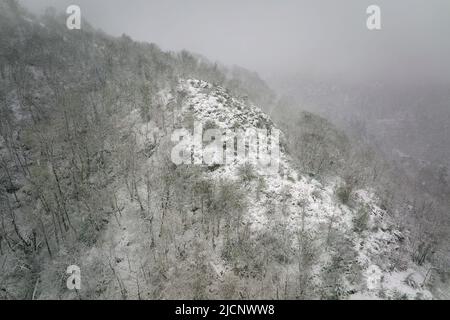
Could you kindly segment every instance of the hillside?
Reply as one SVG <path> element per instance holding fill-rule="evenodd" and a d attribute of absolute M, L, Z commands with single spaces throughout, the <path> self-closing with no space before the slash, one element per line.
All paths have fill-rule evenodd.
<path fill-rule="evenodd" d="M 340 176 L 342 167 L 353 173 L 345 152 L 349 148 L 347 139 L 328 122 L 312 114 L 299 112 L 305 130 L 300 133 L 289 125 L 282 125 L 290 132 L 279 132 L 279 144 L 268 153 L 277 166 L 270 167 L 245 156 L 253 148 L 263 147 L 262 136 L 242 144 L 244 153 L 233 152 L 225 164 L 196 162 L 189 145 L 185 150 L 190 164 L 174 164 L 173 151 L 183 132 L 185 138 L 193 132 L 195 124 L 222 132 L 278 132 L 278 125 L 257 104 L 270 103 L 272 93 L 255 76 L 241 70 L 228 71 L 187 52 L 165 53 L 154 44 L 138 43 L 126 36 L 114 38 L 88 27 L 78 33 L 65 29 L 63 17 L 49 11 L 41 18 L 34 17 L 10 1 L 1 1 L 0 6 L 0 169 L 0 268 L 0 299 L 276 299 L 432 299 L 427 274 L 431 267 L 426 247 L 414 251 L 409 232 L 385 206 L 375 187 L 363 186 L 346 176 Z M 66 270 L 72 264 L 81 268 L 82 286 L 77 292 L 66 288 Z M 207 141 L 226 152 L 220 133 Z M 423 254 L 421 263 L 411 257 L 411 252 Z"/>

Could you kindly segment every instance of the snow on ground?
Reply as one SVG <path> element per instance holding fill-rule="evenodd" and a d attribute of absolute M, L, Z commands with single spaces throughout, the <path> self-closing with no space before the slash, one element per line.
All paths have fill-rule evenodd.
<path fill-rule="evenodd" d="M 364 272 L 368 273 L 374 267 L 382 271 L 382 286 L 385 290 L 386 297 L 392 297 L 396 294 L 400 296 L 404 295 L 410 299 L 418 297 L 427 299 L 432 297 L 428 290 L 423 290 L 418 286 L 414 288 L 404 280 L 416 271 L 409 269 L 405 271 L 395 271 L 386 258 L 393 252 L 399 249 L 403 235 L 393 227 L 388 214 L 377 205 L 378 200 L 373 192 L 366 190 L 359 190 L 353 193 L 353 201 L 358 208 L 365 208 L 369 211 L 368 230 L 360 234 L 353 231 L 353 220 L 355 216 L 355 209 L 342 204 L 336 198 L 334 190 L 339 179 L 331 180 L 328 185 L 323 185 L 314 179 L 303 176 L 292 169 L 290 157 L 282 151 L 280 162 L 281 173 L 269 174 L 263 168 L 255 167 L 257 173 L 265 179 L 266 187 L 256 200 L 253 192 L 246 218 L 255 234 L 269 227 L 272 219 L 267 204 L 274 204 L 280 208 L 285 203 L 284 209 L 289 232 L 294 234 L 299 230 L 303 215 L 306 221 L 306 229 L 316 234 L 320 232 L 320 226 L 328 223 L 332 220 L 335 228 L 340 229 L 342 233 L 351 235 L 357 254 L 357 261 L 362 267 Z M 253 105 L 232 97 L 224 88 L 216 87 L 202 80 L 182 80 L 179 88 L 187 93 L 187 99 L 183 110 L 193 112 L 197 120 L 203 123 L 212 122 L 219 128 L 229 129 L 237 126 L 243 129 L 265 125 L 273 128 L 274 125 L 270 118 L 257 107 Z M 209 174 L 215 179 L 228 179 L 237 180 L 237 165 L 233 163 L 223 166 Z M 354 298 L 377 298 L 373 291 L 363 289 L 350 297 Z M 254 192 L 256 187 L 254 182 L 249 188 Z M 328 257 L 324 255 L 322 262 L 324 265 Z"/>
<path fill-rule="evenodd" d="M 404 298 L 431 298 L 431 294 L 420 287 L 421 279 L 411 280 L 419 274 L 413 265 L 406 270 L 397 270 L 390 264 L 389 255 L 399 248 L 402 234 L 393 227 L 388 214 L 377 205 L 378 201 L 374 193 L 367 190 L 357 190 L 352 197 L 352 207 L 340 203 L 334 192 L 338 179 L 323 184 L 294 170 L 289 156 L 282 151 L 280 155 L 280 171 L 275 173 L 255 165 L 257 176 L 264 179 L 264 187 L 260 189 L 257 196 L 258 181 L 252 181 L 246 187 L 250 205 L 244 218 L 254 236 L 269 229 L 280 217 L 274 218 L 274 213 L 269 209 L 274 208 L 276 212 L 283 212 L 281 218 L 287 225 L 287 235 L 292 238 L 292 247 L 296 245 L 296 235 L 305 220 L 305 230 L 324 242 L 323 226 L 332 222 L 334 227 L 353 244 L 357 257 L 355 263 L 359 264 L 369 285 L 355 288 L 347 284 L 347 290 L 354 290 L 349 299 Z M 96 256 L 108 254 L 105 258 L 116 275 L 117 281 L 107 289 L 116 292 L 122 286 L 127 298 L 147 298 L 140 295 L 140 287 L 146 280 L 145 272 L 142 268 L 151 249 L 149 230 L 145 230 L 136 202 L 130 203 L 126 190 L 121 190 L 118 194 L 119 203 L 124 207 L 122 214 L 112 219 L 100 242 L 102 247 L 93 249 L 87 254 L 86 261 L 95 261 Z M 199 80 L 181 80 L 179 90 L 186 93 L 183 105 L 183 113 L 192 112 L 196 120 L 203 122 L 213 122 L 220 128 L 229 129 L 238 126 L 244 129 L 264 126 L 275 127 L 270 118 L 258 108 L 241 100 L 234 98 L 224 89 Z M 213 170 L 205 170 L 205 174 L 215 181 L 228 180 L 239 181 L 238 168 L 244 162 L 242 158 L 237 161 L 220 166 Z M 134 123 L 138 143 L 142 149 L 153 136 L 155 125 L 141 124 L 136 110 L 123 123 Z M 211 269 L 221 281 L 234 271 L 216 254 L 212 254 L 206 258 Z M 356 208 L 365 208 L 369 211 L 368 229 L 360 233 L 353 231 L 353 224 Z M 330 256 L 326 250 L 320 255 L 318 263 L 313 268 L 313 281 L 319 286 L 321 268 L 329 262 Z M 195 241 L 195 229 L 178 236 Z M 168 267 L 167 276 L 175 275 L 181 270 L 176 265 Z M 380 281 L 371 288 L 370 284 L 378 269 L 381 273 Z M 171 99 L 170 94 L 163 91 L 161 100 L 168 104 Z M 183 292 L 178 292 L 174 285 L 169 296 L 183 296 Z M 176 243 L 171 247 L 176 247 L 177 238 L 168 240 Z M 286 267 L 294 272 L 297 267 Z M 213 291 L 219 288 L 209 288 Z"/>

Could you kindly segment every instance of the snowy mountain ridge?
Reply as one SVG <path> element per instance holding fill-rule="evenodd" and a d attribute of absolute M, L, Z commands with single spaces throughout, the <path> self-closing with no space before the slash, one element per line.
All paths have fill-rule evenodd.
<path fill-rule="evenodd" d="M 379 201 L 373 191 L 357 190 L 352 193 L 347 204 L 341 203 L 336 194 L 340 178 L 324 184 L 292 168 L 292 160 L 282 148 L 279 173 L 275 175 L 253 165 L 249 178 L 245 180 L 245 192 L 242 196 L 248 202 L 240 223 L 249 238 L 265 243 L 268 248 L 281 241 L 285 246 L 285 252 L 280 253 L 280 261 L 284 266 L 275 272 L 276 277 L 286 278 L 297 277 L 299 272 L 306 274 L 306 278 L 299 277 L 299 281 L 307 282 L 313 293 L 308 296 L 312 298 L 324 295 L 323 291 L 348 299 L 385 298 L 431 299 L 431 294 L 420 286 L 425 276 L 409 261 L 395 261 L 402 258 L 401 250 L 405 247 L 405 235 L 397 229 L 386 211 L 380 208 Z M 262 121 L 269 126 L 274 126 L 273 121 L 258 108 L 242 100 L 230 96 L 224 88 L 199 80 L 181 80 L 178 88 L 183 97 L 181 113 L 176 114 L 180 121 L 193 115 L 195 120 L 225 128 L 232 128 L 235 120 L 245 128 L 257 127 Z M 145 248 L 140 240 L 149 234 L 133 217 L 122 218 L 129 227 L 121 229 L 111 223 L 112 230 L 106 232 L 108 245 L 112 247 L 114 252 L 122 252 L 119 265 L 127 265 L 122 255 L 127 256 L 132 265 L 142 258 Z M 213 245 L 215 249 L 202 256 L 215 279 L 207 285 L 208 297 L 220 297 L 219 284 L 226 282 L 237 274 L 242 277 L 251 279 L 254 275 L 248 270 L 244 261 L 231 264 L 221 255 L 217 253 L 223 251 L 226 243 L 218 237 Z M 212 167 L 203 166 L 201 175 L 204 179 L 215 182 L 228 181 L 232 183 L 243 183 L 241 162 Z M 176 242 L 186 242 L 191 246 L 197 246 L 195 231 L 178 234 Z M 139 291 L 133 281 L 129 280 L 122 283 L 129 293 Z M 163 296 L 170 297 L 183 296 L 182 292 L 174 293 L 175 289 L 168 289 Z M 170 267 L 166 277 L 175 276 L 179 267 Z M 125 280 L 130 277 L 128 267 L 123 267 L 122 276 Z M 129 208 L 124 210 L 125 217 L 134 205 L 130 204 Z M 192 267 L 197 263 L 188 257 Z M 97 248 L 89 257 L 98 255 Z M 170 103 L 171 97 L 167 95 L 165 102 Z M 160 141 L 164 140 L 164 134 L 160 132 Z M 358 231 L 362 219 L 364 224 Z M 268 280 L 267 286 L 274 285 Z M 141 127 L 137 132 L 144 132 Z M 194 218 L 197 211 L 192 211 Z M 401 270 L 397 267 L 403 263 Z"/>
<path fill-rule="evenodd" d="M 343 168 L 353 170 L 343 157 L 348 141 L 324 119 L 295 110 L 284 115 L 296 117 L 286 125 L 280 117 L 272 120 L 261 108 L 271 108 L 270 92 L 258 77 L 247 72 L 226 72 L 209 62 L 185 51 L 177 53 L 164 52 L 153 44 L 135 42 L 125 35 L 115 39 L 86 25 L 80 32 L 68 32 L 62 16 L 48 10 L 40 19 L 29 14 L 14 1 L 1 2 L 0 109 L 0 299 L 350 299 L 354 298 L 407 299 L 433 299 L 427 289 L 429 261 L 425 259 L 433 246 L 418 241 L 421 268 L 412 262 L 408 231 L 399 227 L 373 189 L 362 189 L 337 173 Z M 215 129 L 231 132 L 274 132 L 280 129 L 279 146 L 267 153 L 278 164 L 274 172 L 238 151 L 232 162 L 209 164 L 200 162 L 174 163 L 171 151 L 181 141 L 173 138 L 173 132 L 195 132 L 195 123 L 200 123 L 204 130 Z M 81 289 L 73 292 L 66 284 L 68 267 L 76 265 L 81 272 Z M 248 142 L 244 149 L 252 150 L 263 141 L 259 138 Z M 297 153 L 304 144 L 311 146 L 303 160 Z M 295 131 L 298 122 L 308 127 L 306 132 Z"/>

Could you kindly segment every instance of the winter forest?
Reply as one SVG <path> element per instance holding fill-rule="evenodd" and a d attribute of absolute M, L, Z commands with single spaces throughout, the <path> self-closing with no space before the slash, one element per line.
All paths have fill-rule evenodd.
<path fill-rule="evenodd" d="M 67 5 L 53 8 L 50 0 L 39 13 L 28 1 L 0 0 L 0 300 L 91 299 L 195 299 L 283 300 L 328 299 L 450 300 L 450 84 L 447 60 L 429 59 L 446 67 L 423 64 L 422 81 L 412 82 L 422 69 L 418 67 L 399 82 L 393 73 L 376 82 L 363 81 L 356 67 L 346 79 L 346 71 L 328 77 L 310 76 L 317 68 L 308 60 L 302 65 L 280 59 L 272 68 L 297 69 L 290 78 L 250 68 L 267 54 L 262 50 L 249 52 L 249 64 L 235 60 L 238 50 L 223 61 L 195 50 L 200 42 L 180 40 L 180 50 L 141 38 L 141 33 L 127 35 L 127 17 L 113 29 L 97 25 L 92 9 L 104 2 L 81 8 L 81 28 L 68 29 Z M 206 30 L 213 19 L 222 20 L 220 14 L 197 25 L 198 33 L 209 32 L 202 45 L 221 42 L 221 34 Z M 399 67 L 416 58 L 412 52 L 410 58 L 383 58 Z M 267 50 L 277 52 L 284 47 L 264 40 Z M 360 19 L 365 33 L 367 15 L 363 4 Z M 441 24 L 432 31 L 449 35 L 446 31 Z M 336 48 L 335 59 L 344 62 L 343 54 Z M 450 52 L 448 40 L 439 47 Z M 324 62 L 322 68 L 332 69 L 331 62 Z M 234 15 L 223 19 L 234 25 Z M 430 78 L 440 71 L 444 76 Z M 389 21 L 381 27 L 390 28 Z M 227 50 L 217 45 L 217 51 Z"/>

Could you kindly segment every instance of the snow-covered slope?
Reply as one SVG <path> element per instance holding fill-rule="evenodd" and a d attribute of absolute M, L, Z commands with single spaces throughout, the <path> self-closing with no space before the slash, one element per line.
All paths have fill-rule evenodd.
<path fill-rule="evenodd" d="M 275 237 L 281 236 L 291 244 L 294 257 L 299 249 L 299 234 L 307 235 L 318 255 L 310 274 L 311 280 L 319 289 L 323 284 L 323 272 L 335 256 L 343 253 L 353 256 L 342 266 L 345 273 L 341 285 L 342 297 L 373 298 L 391 298 L 399 294 L 411 299 L 416 297 L 431 298 L 430 293 L 409 281 L 413 276 L 422 278 L 408 261 L 399 271 L 400 263 L 395 259 L 401 259 L 405 237 L 394 225 L 387 212 L 381 209 L 376 195 L 368 190 L 354 191 L 348 204 L 341 203 L 335 192 L 340 180 L 337 176 L 334 181 L 323 184 L 293 169 L 289 156 L 282 150 L 280 160 L 280 171 L 274 175 L 256 166 L 254 168 L 258 177 L 246 186 L 250 205 L 244 218 L 254 238 L 268 231 Z M 234 128 L 236 123 L 243 128 L 257 128 L 262 123 L 268 126 L 274 126 L 270 118 L 254 105 L 230 96 L 225 89 L 199 80 L 181 81 L 180 90 L 186 93 L 183 110 L 193 112 L 196 119 L 204 124 L 213 122 L 220 128 Z M 239 180 L 239 165 L 228 164 L 206 173 L 214 179 Z M 356 230 L 355 222 L 362 214 L 366 215 L 364 230 Z M 286 225 L 283 235 L 275 234 L 279 225 Z M 227 266 L 221 261 L 214 262 L 226 271 Z M 296 261 L 286 268 L 296 270 Z M 356 272 L 362 277 L 356 279 Z"/>
<path fill-rule="evenodd" d="M 10 2 L 1 2 L 0 109 L 0 206 L 2 219 L 0 229 L 0 299 L 112 299 L 204 299 L 260 299 L 431 298 L 426 290 L 427 272 L 411 263 L 407 231 L 400 231 L 372 190 L 342 190 L 343 179 L 336 177 L 318 180 L 301 171 L 286 149 L 292 139 L 302 139 L 302 133 L 294 131 L 279 134 L 279 148 L 270 149 L 270 158 L 276 155 L 275 168 L 253 163 L 241 154 L 221 165 L 186 164 L 176 165 L 171 158 L 174 142 L 172 134 L 178 129 L 192 131 L 192 124 L 199 121 L 204 129 L 215 128 L 236 132 L 266 130 L 272 134 L 278 129 L 270 117 L 247 100 L 264 101 L 271 93 L 249 77 L 228 78 L 211 63 L 198 60 L 187 52 L 176 54 L 163 52 L 154 45 L 134 42 L 127 36 L 114 38 L 95 31 L 86 24 L 80 32 L 67 31 L 64 17 L 49 12 L 42 18 L 33 17 Z M 68 266 L 79 265 L 81 272 L 81 290 L 73 291 L 66 284 Z M 219 82 L 221 86 L 194 79 L 176 80 L 182 75 L 187 78 L 201 78 Z M 327 128 L 324 120 L 310 127 L 311 131 Z M 340 144 L 340 139 L 327 139 L 327 144 Z M 318 156 L 312 150 L 308 162 Z M 329 130 L 328 135 L 333 137 L 337 131 Z M 310 114 L 302 123 L 315 118 Z"/>
<path fill-rule="evenodd" d="M 370 190 L 354 190 L 345 204 L 336 193 L 343 180 L 338 177 L 321 182 L 295 169 L 294 162 L 282 146 L 284 137 L 282 132 L 278 171 L 268 170 L 261 166 L 252 165 L 247 179 L 243 181 L 242 170 L 246 161 L 235 161 L 218 166 L 190 165 L 191 174 L 183 170 L 177 171 L 167 157 L 167 151 L 170 146 L 170 130 L 164 131 L 153 121 L 143 121 L 136 108 L 117 123 L 118 127 L 131 127 L 136 137 L 135 155 L 136 166 L 136 189 L 132 190 L 121 180 L 113 182 L 114 204 L 108 223 L 93 246 L 82 252 L 75 262 L 81 267 L 84 281 L 81 295 L 86 298 L 158 299 L 170 298 L 311 299 L 432 299 L 432 294 L 422 287 L 427 271 L 419 268 L 410 261 L 406 234 L 397 229 L 388 212 L 381 208 L 379 198 Z M 181 97 L 180 110 L 172 110 L 172 116 L 178 127 L 193 120 L 208 126 L 231 130 L 264 128 L 276 130 L 274 122 L 256 106 L 242 99 L 233 96 L 225 89 L 200 80 L 180 80 L 177 94 Z M 220 208 L 220 202 L 232 201 L 221 197 L 209 213 L 199 214 L 207 204 L 200 203 L 189 194 L 199 181 L 208 181 L 214 190 L 223 185 L 232 186 L 243 214 L 238 220 L 238 235 L 231 242 L 225 234 L 235 232 L 228 226 L 230 217 L 238 212 L 226 211 L 217 224 L 204 222 L 226 206 Z M 42 284 L 52 284 L 55 276 L 51 271 L 75 259 L 63 248 L 40 274 Z M 78 298 L 75 293 L 53 287 L 41 292 L 39 298 Z M 160 90 L 160 100 L 168 111 L 176 98 L 168 90 Z M 165 180 L 176 181 L 181 187 L 170 186 Z M 209 195 L 215 197 L 215 190 Z"/>

